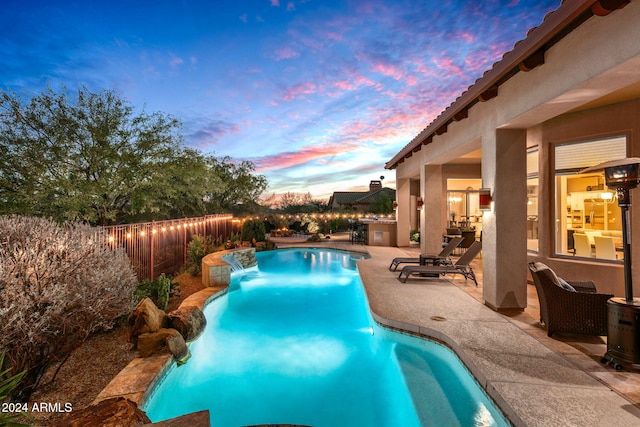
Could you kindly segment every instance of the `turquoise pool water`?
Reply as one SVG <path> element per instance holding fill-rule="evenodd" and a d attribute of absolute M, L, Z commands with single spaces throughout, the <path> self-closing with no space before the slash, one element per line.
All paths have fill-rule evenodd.
<path fill-rule="evenodd" d="M 447 348 L 431 341 L 393 332 L 377 326 L 371 318 L 363 288 L 355 264 L 360 255 L 325 249 L 286 249 L 257 254 L 258 266 L 242 274 L 234 274 L 228 293 L 209 304 L 205 309 L 208 325 L 202 336 L 190 345 L 192 356 L 186 365 L 171 368 L 142 408 L 154 422 L 209 408 L 212 427 L 283 423 L 314 426 L 405 427 L 429 425 L 438 426 L 504 426 L 508 424 L 456 356 Z"/>

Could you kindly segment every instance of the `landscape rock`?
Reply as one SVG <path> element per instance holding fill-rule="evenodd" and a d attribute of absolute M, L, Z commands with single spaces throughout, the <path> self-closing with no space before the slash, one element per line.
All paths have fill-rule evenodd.
<path fill-rule="evenodd" d="M 141 426 L 152 422 L 143 411 L 133 402 L 123 397 L 117 397 L 98 402 L 85 408 L 68 413 L 53 426 L 58 427 L 102 427 L 125 426 Z"/>
<path fill-rule="evenodd" d="M 167 347 L 176 360 L 178 365 L 181 365 L 187 362 L 190 357 L 190 352 L 182 335 L 178 332 L 177 334 L 172 334 L 166 338 L 166 343 Z"/>
<path fill-rule="evenodd" d="M 141 301 L 130 315 L 128 320 L 131 327 L 128 341 L 134 344 L 134 349 L 136 347 L 139 335 L 143 334 L 156 332 L 168 324 L 168 319 L 166 313 L 162 310 L 160 310 L 150 298 L 146 298 Z"/>
<path fill-rule="evenodd" d="M 189 306 L 185 307 L 181 307 L 168 314 L 169 323 L 170 327 L 179 331 L 185 341 L 189 342 L 194 340 L 202 333 L 206 326 L 206 319 L 201 309 L 195 306 Z"/>
<path fill-rule="evenodd" d="M 179 364 L 183 364 L 191 356 L 183 336 L 177 330 L 170 328 L 163 328 L 156 332 L 141 334 L 138 338 L 138 348 L 140 357 L 148 357 L 155 354 L 166 351 L 170 352 L 177 360 Z"/>

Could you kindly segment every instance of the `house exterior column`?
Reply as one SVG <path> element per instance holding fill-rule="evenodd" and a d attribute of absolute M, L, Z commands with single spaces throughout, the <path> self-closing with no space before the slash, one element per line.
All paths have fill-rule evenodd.
<path fill-rule="evenodd" d="M 396 201 L 398 205 L 396 214 L 397 224 L 397 247 L 404 247 L 409 246 L 410 242 L 411 213 L 410 212 L 411 206 L 410 183 L 410 179 L 406 178 L 398 178 L 396 184 Z"/>
<path fill-rule="evenodd" d="M 527 304 L 527 278 L 526 205 L 527 201 L 526 182 L 526 129 L 496 130 L 495 137 L 483 138 L 482 145 L 482 175 L 483 187 L 491 189 L 493 204 L 492 210 L 483 214 L 483 250 L 482 254 L 483 274 L 483 295 L 486 305 L 498 311 L 523 310 Z"/>
<path fill-rule="evenodd" d="M 442 239 L 445 210 L 443 191 L 443 176 L 442 165 L 425 165 L 421 171 L 421 192 L 424 203 L 423 209 L 421 213 L 421 251 L 424 253 L 439 253 L 442 249 Z"/>

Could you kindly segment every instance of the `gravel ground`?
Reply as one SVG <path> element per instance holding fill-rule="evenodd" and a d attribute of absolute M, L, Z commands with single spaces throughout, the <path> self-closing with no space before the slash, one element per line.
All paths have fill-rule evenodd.
<path fill-rule="evenodd" d="M 29 408 L 35 403 L 59 403 L 62 409 L 68 403 L 72 405 L 73 410 L 78 410 L 90 405 L 100 392 L 130 361 L 136 357 L 136 351 L 131 350 L 131 345 L 127 341 L 129 327 L 128 322 L 124 321 L 110 332 L 99 334 L 91 337 L 79 348 L 74 351 L 68 361 L 64 364 L 53 383 L 48 382 L 58 366 L 52 366 L 45 375 L 42 381 L 43 386 L 32 395 Z M 180 283 L 179 294 L 171 298 L 166 311 L 169 312 L 177 308 L 183 299 L 202 288 L 201 276 L 193 277 L 186 273 L 179 276 L 174 279 Z M 33 420 L 27 422 L 40 426 L 48 426 L 60 419 L 66 413 L 46 412 L 31 412 Z"/>

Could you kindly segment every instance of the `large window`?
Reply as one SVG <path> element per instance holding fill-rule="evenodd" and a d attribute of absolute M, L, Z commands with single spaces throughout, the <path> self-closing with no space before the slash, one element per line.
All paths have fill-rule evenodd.
<path fill-rule="evenodd" d="M 482 228 L 482 213 L 479 209 L 479 189 L 481 186 L 481 180 L 448 179 L 447 184 L 447 200 L 448 221 L 449 227 L 454 227 L 464 229 L 475 229 L 478 237 Z"/>
<path fill-rule="evenodd" d="M 606 187 L 603 173 L 580 174 L 582 169 L 610 160 L 626 158 L 626 136 L 556 145 L 555 150 L 555 162 L 556 252 L 559 255 L 571 256 L 595 260 L 619 261 L 623 259 L 620 215 L 615 192 Z"/>

